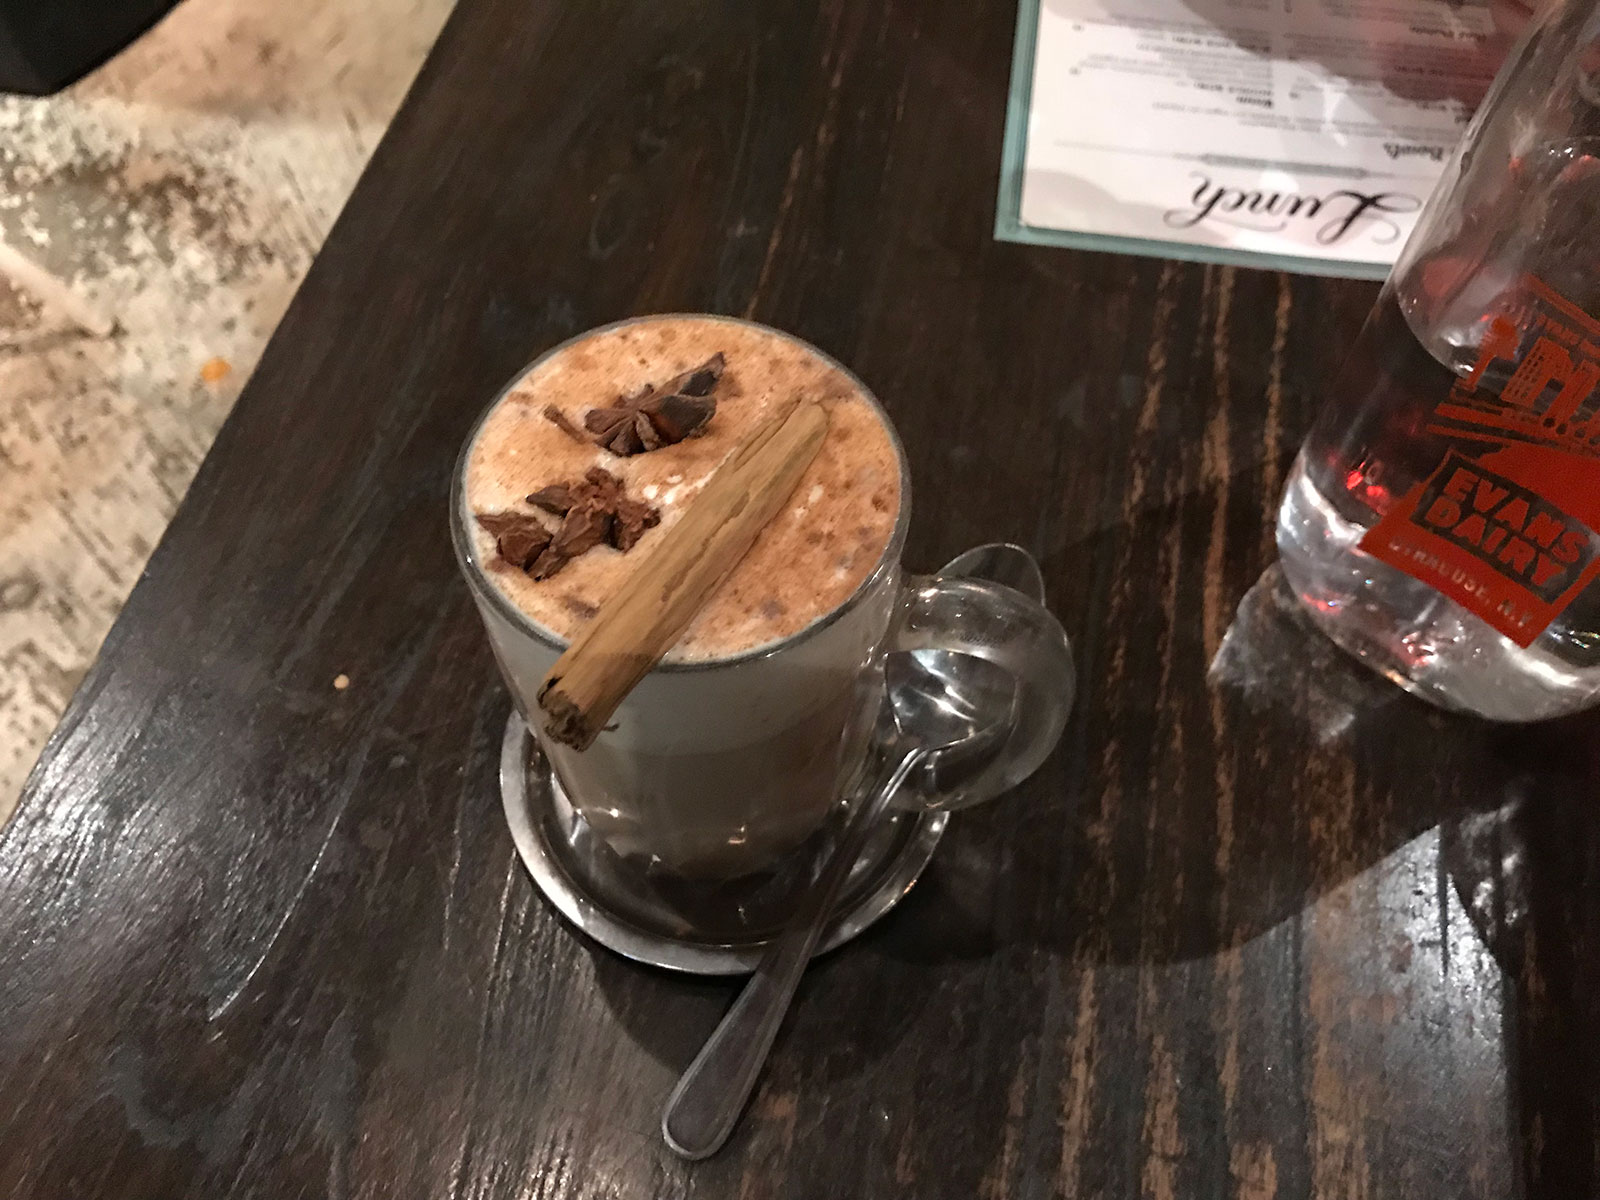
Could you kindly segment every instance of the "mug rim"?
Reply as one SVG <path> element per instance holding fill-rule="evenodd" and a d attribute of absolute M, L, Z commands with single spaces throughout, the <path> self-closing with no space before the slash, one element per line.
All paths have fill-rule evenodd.
<path fill-rule="evenodd" d="M 893 572 L 898 570 L 909 526 L 911 506 L 911 477 L 906 453 L 897 429 L 875 394 L 851 369 L 805 339 L 759 322 L 721 314 L 689 312 L 640 314 L 583 330 L 546 349 L 513 375 L 478 414 L 458 453 L 450 485 L 450 519 L 451 537 L 457 565 L 477 599 L 488 604 L 518 632 L 556 651 L 564 651 L 570 642 L 535 622 L 495 586 L 480 562 L 466 517 L 466 474 L 471 453 L 487 419 L 525 377 L 551 358 L 587 338 L 635 324 L 684 319 L 709 320 L 762 331 L 798 346 L 846 376 L 878 417 L 894 449 L 899 472 L 900 498 L 893 528 L 878 561 L 847 598 L 811 622 L 788 636 L 717 658 L 656 662 L 649 673 L 683 673 L 721 669 L 776 656 L 822 632 L 853 610 Z"/>

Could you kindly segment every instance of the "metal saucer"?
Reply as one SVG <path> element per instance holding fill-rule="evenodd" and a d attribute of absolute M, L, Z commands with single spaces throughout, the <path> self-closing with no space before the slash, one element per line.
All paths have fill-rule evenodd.
<path fill-rule="evenodd" d="M 845 812 L 843 804 L 828 824 L 786 859 L 783 867 L 771 874 L 723 883 L 690 882 L 618 855 L 577 815 L 553 776 L 520 714 L 511 712 L 502 744 L 500 779 L 503 804 L 516 849 L 542 893 L 578 930 L 628 959 L 701 976 L 746 974 L 756 968 L 769 941 L 781 930 L 821 851 L 838 834 Z M 852 939 L 889 911 L 910 889 L 932 858 L 949 816 L 941 811 L 895 812 L 872 837 L 845 884 L 836 916 L 818 951 L 828 951 Z"/>

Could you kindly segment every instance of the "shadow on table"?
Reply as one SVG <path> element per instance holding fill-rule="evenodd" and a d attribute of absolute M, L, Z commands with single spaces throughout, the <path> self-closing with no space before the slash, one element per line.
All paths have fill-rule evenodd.
<path fill-rule="evenodd" d="M 985 813 L 957 816 L 933 867 L 898 915 L 890 952 L 924 963 L 968 960 L 1021 944 L 1082 961 L 1171 962 L 1208 956 L 1258 937 L 1433 828 L 1471 825 L 1553 770 L 1550 746 L 1568 744 L 1593 723 L 1580 718 L 1511 730 L 1432 709 L 1352 660 L 1311 626 L 1275 565 L 1246 593 L 1206 675 L 1189 687 L 1174 678 L 1163 701 L 1113 698 L 1117 684 L 1083 679 L 1084 694 L 1063 747 L 1035 780 Z"/>
<path fill-rule="evenodd" d="M 922 988 L 895 986 L 896 963 L 890 958 L 865 971 L 857 956 L 876 940 L 869 937 L 816 960 L 807 973 L 774 1051 L 785 1076 L 832 1084 L 854 1078 L 894 1051 L 927 1003 Z M 687 976 L 643 966 L 587 943 L 597 984 L 610 1011 L 633 1041 L 653 1058 L 679 1072 L 687 1068 L 743 986 L 746 977 L 711 978 Z"/>
<path fill-rule="evenodd" d="M 901 909 L 888 941 L 891 954 L 946 965 L 1032 946 L 1076 961 L 1167 962 L 1199 958 L 1249 942 L 1430 830 L 1439 829 L 1441 861 L 1461 904 L 1504 972 L 1509 1122 L 1520 1138 L 1520 1171 L 1529 1200 L 1563 1200 L 1600 1193 L 1600 782 L 1600 727 L 1593 712 L 1528 726 L 1496 725 L 1433 710 L 1347 657 L 1311 625 L 1274 565 L 1243 598 L 1196 702 L 1210 710 L 1214 742 L 1185 775 L 1159 752 L 1149 758 L 1150 790 L 1133 798 L 1146 819 L 1106 819 L 1094 795 L 1072 795 L 1073 754 L 1064 746 L 1048 777 L 1007 802 L 1016 809 L 987 837 L 954 824 L 933 870 Z M 1218 810 L 1219 786 L 1199 762 L 1233 775 L 1227 829 L 1204 810 Z M 1092 753 L 1104 749 L 1093 727 L 1081 738 Z M 1183 710 L 1185 737 L 1199 724 L 1194 707 Z M 1188 788 L 1188 799 L 1163 793 L 1164 786 Z M 1032 882 L 1007 889 L 1006 878 Z"/>
<path fill-rule="evenodd" d="M 1529 731 L 1540 769 L 1515 782 L 1501 808 L 1445 827 L 1440 852 L 1459 900 L 1506 976 L 1503 1037 L 1508 1061 L 1510 1123 L 1520 1136 L 1520 1168 L 1528 1200 L 1558 1200 L 1600 1194 L 1600 1037 L 1600 809 L 1600 760 L 1593 737 L 1579 737 L 1574 722 Z"/>
<path fill-rule="evenodd" d="M 1192 784 L 1211 803 L 1229 782 L 1227 818 L 1174 823 L 1171 835 L 1185 844 L 1163 847 L 1159 828 L 1151 858 L 1179 869 L 1142 873 L 1137 901 L 1085 911 L 1086 926 L 1069 941 L 1074 954 L 1138 959 L 1189 958 L 1244 944 L 1432 829 L 1450 846 L 1510 813 L 1523 811 L 1530 796 L 1550 797 L 1537 810 L 1550 821 L 1556 797 L 1571 796 L 1574 807 L 1596 800 L 1597 723 L 1590 713 L 1524 727 L 1498 724 L 1440 711 L 1412 697 L 1339 649 L 1316 629 L 1275 563 L 1245 595 L 1207 673 L 1212 743 L 1201 757 L 1214 769 L 1215 781 L 1194 770 Z M 1575 828 L 1566 839 L 1547 839 L 1545 849 L 1585 844 Z"/>

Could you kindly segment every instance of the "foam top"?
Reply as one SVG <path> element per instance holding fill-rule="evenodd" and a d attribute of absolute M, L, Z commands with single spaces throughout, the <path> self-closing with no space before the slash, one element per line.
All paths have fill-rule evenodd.
<path fill-rule="evenodd" d="M 786 400 L 798 396 L 819 401 L 830 414 L 825 442 L 790 499 L 666 657 L 681 662 L 729 657 L 789 637 L 835 609 L 851 596 L 878 564 L 894 532 L 902 490 L 899 455 L 880 415 L 856 381 L 807 345 L 763 327 L 710 317 L 654 317 L 588 334 L 543 361 L 518 382 L 486 418 L 468 456 L 465 499 L 480 561 L 492 585 L 537 625 L 568 641 L 616 590 L 739 442 Z M 578 480 L 595 465 L 622 479 L 628 495 L 657 506 L 662 522 L 626 554 L 602 545 L 579 556 L 550 578 L 538 581 L 497 557 L 494 539 L 471 520 L 471 512 L 533 511 L 525 497 L 546 485 Z M 721 351 L 728 363 L 715 392 L 717 409 L 702 435 L 643 454 L 620 457 L 569 436 L 543 413 L 552 403 L 581 428 L 585 413 L 688 370 Z"/>

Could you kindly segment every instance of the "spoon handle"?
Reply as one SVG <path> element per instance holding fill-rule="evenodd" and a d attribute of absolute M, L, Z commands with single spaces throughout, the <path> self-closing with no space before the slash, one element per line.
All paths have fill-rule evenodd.
<path fill-rule="evenodd" d="M 915 748 L 904 755 L 875 792 L 866 798 L 851 816 L 837 846 L 815 884 L 804 895 L 789 924 L 768 949 L 752 977 L 669 1096 L 662 1122 L 662 1134 L 670 1150 L 691 1161 L 709 1157 L 723 1145 L 742 1113 L 846 877 L 857 860 L 870 830 L 875 826 L 897 790 L 925 755 Z"/>

